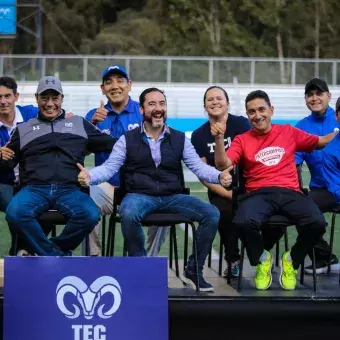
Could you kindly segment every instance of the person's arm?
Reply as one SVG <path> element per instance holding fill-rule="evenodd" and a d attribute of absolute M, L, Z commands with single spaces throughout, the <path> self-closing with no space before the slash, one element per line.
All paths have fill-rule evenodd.
<path fill-rule="evenodd" d="M 230 199 L 232 198 L 232 190 L 228 190 L 223 187 L 222 185 L 218 184 L 214 184 L 203 181 L 201 181 L 202 184 L 210 190 L 210 191 L 215 193 L 222 197 Z M 207 161 L 205 157 L 201 157 L 201 160 L 206 163 L 207 163 Z"/>
<path fill-rule="evenodd" d="M 229 167 L 233 164 L 231 160 L 227 157 L 225 150 L 224 140 L 224 136 L 226 128 L 226 125 L 222 123 L 216 122 L 217 123 L 210 122 L 211 133 L 215 138 L 215 148 L 214 152 L 215 164 L 217 169 L 221 170 L 225 169 Z"/>
<path fill-rule="evenodd" d="M 83 121 L 84 127 L 88 137 L 87 151 L 92 152 L 109 152 L 112 150 L 113 146 L 117 140 L 111 136 L 103 132 L 85 119 L 83 119 Z"/>
<path fill-rule="evenodd" d="M 108 180 L 114 176 L 119 170 L 121 166 L 125 163 L 126 157 L 126 140 L 124 135 L 119 138 L 119 139 L 115 144 L 109 157 L 101 166 L 96 167 L 89 171 L 90 183 L 91 185 L 95 185 L 103 182 Z"/>
<path fill-rule="evenodd" d="M 0 156 L 1 154 L 0 161 L 0 166 L 3 168 L 13 168 L 18 164 L 20 155 L 20 140 L 18 128 L 17 127 L 14 131 L 10 140 L 6 145 L 5 147 L 1 148 L 0 149 Z M 10 158 L 5 160 L 5 153 L 10 156 L 10 154 L 11 149 L 14 154 L 11 154 Z M 8 150 L 5 149 L 10 149 Z"/>
<path fill-rule="evenodd" d="M 294 127 L 290 128 L 293 129 L 294 137 L 295 139 L 296 151 L 305 152 L 310 152 L 314 150 L 315 149 L 320 149 L 324 148 L 327 144 L 333 140 L 338 133 L 339 131 L 337 130 L 331 133 L 324 136 L 317 136 L 306 132 Z"/>
<path fill-rule="evenodd" d="M 337 135 L 339 133 L 339 129 L 338 129 L 333 132 L 324 136 L 319 136 L 318 142 L 316 148 L 317 149 L 322 149 L 328 145 Z"/>
<path fill-rule="evenodd" d="M 226 169 L 225 171 L 221 172 L 214 168 L 215 167 L 210 166 L 203 162 L 196 152 L 192 144 L 189 139 L 185 137 L 185 140 L 183 154 L 183 161 L 188 168 L 201 180 L 210 183 L 220 184 L 224 186 L 229 186 L 231 183 L 231 175 L 228 173 L 233 169 Z"/>

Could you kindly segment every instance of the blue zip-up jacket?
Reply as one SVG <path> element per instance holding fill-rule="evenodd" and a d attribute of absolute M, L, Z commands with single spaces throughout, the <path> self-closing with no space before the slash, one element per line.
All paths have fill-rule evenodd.
<path fill-rule="evenodd" d="M 295 154 L 296 164 L 300 165 L 305 161 L 309 169 L 311 176 L 309 187 L 312 188 L 321 188 L 327 190 L 336 196 L 338 202 L 340 203 L 340 137 L 339 135 L 322 150 L 314 150 L 313 152 L 309 153 L 298 152 Z M 336 119 L 334 110 L 329 106 L 324 115 L 320 116 L 313 113 L 301 120 L 296 125 L 296 127 L 306 132 L 320 136 L 333 132 L 335 127 L 340 128 L 340 126 Z"/>
<path fill-rule="evenodd" d="M 16 105 L 16 107 L 20 112 L 24 122 L 28 121 L 29 119 L 34 118 L 37 116 L 38 112 L 38 108 L 32 105 L 22 106 Z M 7 171 L 1 169 L 0 176 L 0 183 L 13 185 L 15 178 L 14 171 L 15 170 L 11 169 Z M 5 126 L 1 126 L 0 129 L 0 146 L 4 146 L 9 141 L 10 137 L 8 133 L 8 131 Z"/>
<path fill-rule="evenodd" d="M 139 103 L 129 98 L 129 102 L 121 113 L 114 112 L 109 102 L 103 107 L 109 111 L 107 116 L 105 120 L 96 124 L 96 125 L 101 131 L 111 135 L 113 137 L 118 139 L 126 132 L 142 125 L 143 118 L 139 110 Z M 95 154 L 95 166 L 99 166 L 105 162 L 109 157 L 111 153 L 99 152 Z M 108 182 L 114 186 L 119 186 L 119 173 L 116 173 Z M 97 109 L 95 108 L 88 112 L 85 118 L 91 122 L 93 116 Z"/>

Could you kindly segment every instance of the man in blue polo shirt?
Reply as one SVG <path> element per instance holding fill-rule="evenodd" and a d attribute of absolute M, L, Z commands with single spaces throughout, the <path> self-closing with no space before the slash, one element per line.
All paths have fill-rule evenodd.
<path fill-rule="evenodd" d="M 32 105 L 22 106 L 16 105 L 20 94 L 17 91 L 17 83 L 13 78 L 4 76 L 0 78 L 0 147 L 5 146 L 18 123 L 25 122 L 28 120 L 37 116 L 38 109 Z M 14 170 L 6 171 L 1 171 L 0 176 L 0 211 L 5 212 L 8 205 L 13 195 L 13 188 L 19 170 L 16 167 Z"/>
<path fill-rule="evenodd" d="M 116 64 L 105 69 L 102 75 L 102 82 L 100 86 L 102 92 L 107 98 L 107 103 L 101 102 L 98 108 L 90 110 L 86 115 L 86 119 L 90 121 L 102 131 L 117 139 L 119 139 L 125 132 L 140 126 L 142 122 L 142 117 L 139 108 L 139 103 L 131 99 L 129 95 L 132 83 L 128 76 L 125 68 Z M 114 186 L 119 186 L 119 175 L 118 173 L 106 182 L 90 187 L 90 192 L 91 196 L 101 210 L 102 215 L 110 215 L 112 212 L 113 204 Z M 99 226 L 98 224 L 90 236 L 90 251 L 92 256 L 99 256 L 101 252 L 101 246 L 98 235 Z M 95 167 L 103 164 L 108 158 L 110 153 L 99 152 L 95 154 Z"/>
<path fill-rule="evenodd" d="M 335 204 L 340 203 L 340 194 L 337 193 L 340 174 L 339 161 L 335 161 L 336 159 L 335 155 L 339 146 L 339 138 L 337 137 L 322 150 L 315 150 L 310 153 L 296 152 L 296 164 L 300 165 L 305 161 L 311 174 L 311 179 L 309 185 L 310 190 L 309 195 L 320 209 L 323 212 L 330 211 Z M 309 133 L 321 136 L 334 131 L 334 128 L 339 128 L 334 109 L 329 106 L 331 95 L 327 83 L 323 80 L 318 78 L 314 78 L 307 83 L 305 87 L 305 101 L 307 107 L 312 113 L 297 123 L 296 127 Z M 330 247 L 326 240 L 321 238 L 315 247 L 316 271 L 319 274 L 327 272 L 328 264 L 331 255 L 331 271 L 336 272 L 340 269 L 339 261 L 335 254 L 330 254 Z M 305 273 L 312 274 L 312 266 L 305 267 Z M 333 167 L 333 170 L 329 170 Z"/>

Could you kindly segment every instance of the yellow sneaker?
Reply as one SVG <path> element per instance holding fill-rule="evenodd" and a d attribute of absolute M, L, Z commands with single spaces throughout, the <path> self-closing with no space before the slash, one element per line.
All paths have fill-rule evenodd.
<path fill-rule="evenodd" d="M 271 253 L 265 250 L 265 252 L 267 256 L 267 260 L 262 262 L 261 263 L 257 265 L 256 272 L 255 281 L 255 285 L 258 290 L 265 290 L 269 288 L 272 282 L 272 276 L 271 272 L 273 263 L 273 259 L 272 258 Z"/>
<path fill-rule="evenodd" d="M 289 251 L 284 253 L 283 253 L 281 261 L 281 266 L 280 283 L 282 287 L 286 290 L 294 290 L 296 286 L 296 281 L 297 271 L 293 266 L 293 262 L 287 259 L 290 253 Z"/>

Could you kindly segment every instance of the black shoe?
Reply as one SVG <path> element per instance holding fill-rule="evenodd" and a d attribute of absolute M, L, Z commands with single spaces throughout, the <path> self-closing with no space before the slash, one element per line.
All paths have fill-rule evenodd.
<path fill-rule="evenodd" d="M 197 275 L 194 273 L 192 273 L 190 272 L 186 269 L 184 273 L 183 278 L 184 283 L 189 285 L 196 290 L 197 284 Z M 199 274 L 199 291 L 202 292 L 213 292 L 214 290 L 213 286 L 207 282 L 204 279 L 202 274 Z"/>
<path fill-rule="evenodd" d="M 327 273 L 328 269 L 328 265 L 327 261 L 323 260 L 318 260 L 320 261 L 316 261 L 315 268 L 316 266 L 316 274 L 320 274 Z M 331 261 L 330 271 L 334 273 L 335 273 L 339 272 L 340 266 L 338 258 L 335 256 L 334 256 Z M 305 267 L 305 273 L 308 274 L 313 274 L 313 269 L 312 265 Z"/>
<path fill-rule="evenodd" d="M 237 278 L 239 276 L 240 268 L 240 260 L 231 263 L 231 277 L 233 278 Z M 224 277 L 228 277 L 228 265 L 223 274 Z"/>

